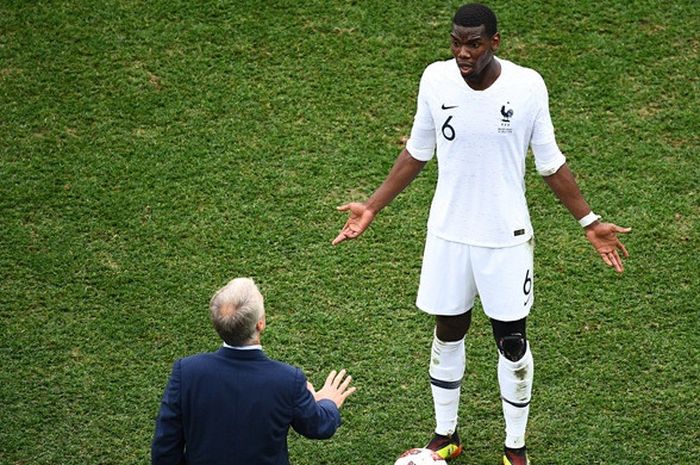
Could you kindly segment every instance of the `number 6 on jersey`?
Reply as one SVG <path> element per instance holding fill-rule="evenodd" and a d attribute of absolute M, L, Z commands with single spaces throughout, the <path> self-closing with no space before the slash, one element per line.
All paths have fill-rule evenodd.
<path fill-rule="evenodd" d="M 450 120 L 454 117 L 451 114 L 446 120 L 442 126 L 441 131 L 442 129 L 442 133 L 446 140 L 450 141 L 454 140 L 456 134 L 454 128 L 450 125 L 449 124 Z"/>

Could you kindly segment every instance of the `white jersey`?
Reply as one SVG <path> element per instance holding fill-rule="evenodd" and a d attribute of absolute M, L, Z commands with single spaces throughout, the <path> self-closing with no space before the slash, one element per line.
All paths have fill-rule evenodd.
<path fill-rule="evenodd" d="M 406 145 L 408 152 L 416 159 L 426 161 L 432 158 L 437 145 L 438 179 L 427 226 L 431 233 L 446 240 L 484 247 L 509 247 L 528 241 L 533 233 L 525 196 L 525 158 L 529 145 L 556 144 L 548 106 L 548 96 L 545 83 L 538 72 L 499 58 L 502 73 L 490 87 L 482 91 L 471 90 L 462 77 L 453 59 L 430 64 L 421 77 L 416 113 L 411 135 Z M 557 149 L 535 159 L 538 171 L 552 173 L 566 162 L 564 156 Z"/>

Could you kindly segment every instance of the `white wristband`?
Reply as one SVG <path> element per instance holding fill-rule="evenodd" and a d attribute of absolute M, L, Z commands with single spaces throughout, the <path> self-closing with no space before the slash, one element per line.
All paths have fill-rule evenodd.
<path fill-rule="evenodd" d="M 601 218 L 600 216 L 596 214 L 591 211 L 591 212 L 586 215 L 580 219 L 578 221 L 581 226 L 585 228 Z"/>

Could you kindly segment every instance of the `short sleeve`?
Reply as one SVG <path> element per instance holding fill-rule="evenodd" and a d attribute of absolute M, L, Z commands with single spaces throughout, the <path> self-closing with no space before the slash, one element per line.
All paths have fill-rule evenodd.
<path fill-rule="evenodd" d="M 406 148 L 412 157 L 421 161 L 429 161 L 434 155 L 436 141 L 434 120 L 430 111 L 429 100 L 429 91 L 430 93 L 428 74 L 427 68 L 421 79 L 417 100 L 417 107 L 410 136 L 406 144 Z"/>
<path fill-rule="evenodd" d="M 554 174 L 566 161 L 566 159 L 558 147 L 554 133 L 554 129 L 549 110 L 548 97 L 548 92 L 544 81 L 538 73 L 536 83 L 537 113 L 530 142 L 531 147 L 534 155 L 536 168 L 539 174 L 543 176 L 548 176 Z"/>
<path fill-rule="evenodd" d="M 535 95 L 537 99 L 537 112 L 530 143 L 540 145 L 549 143 L 555 139 L 554 130 L 549 109 L 548 98 L 548 92 L 544 80 L 537 74 L 537 81 L 535 91 Z"/>

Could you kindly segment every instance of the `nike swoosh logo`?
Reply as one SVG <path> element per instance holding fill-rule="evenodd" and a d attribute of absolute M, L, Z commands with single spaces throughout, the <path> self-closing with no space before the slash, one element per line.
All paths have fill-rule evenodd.
<path fill-rule="evenodd" d="M 530 300 L 532 295 L 531 293 L 530 296 L 529 294 L 523 305 L 526 306 Z"/>
<path fill-rule="evenodd" d="M 441 110 L 446 110 L 456 108 L 459 106 L 447 106 L 444 104 L 442 104 L 441 108 L 443 109 Z"/>

